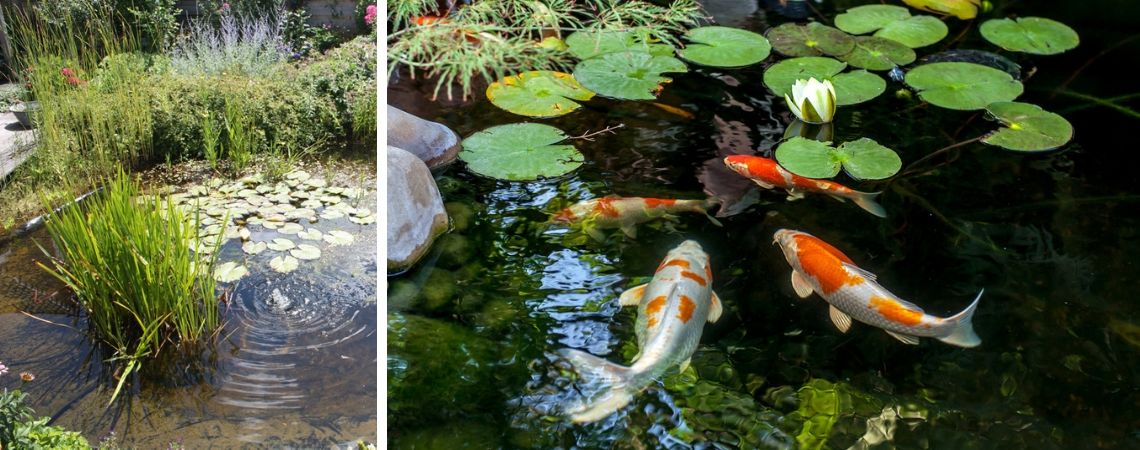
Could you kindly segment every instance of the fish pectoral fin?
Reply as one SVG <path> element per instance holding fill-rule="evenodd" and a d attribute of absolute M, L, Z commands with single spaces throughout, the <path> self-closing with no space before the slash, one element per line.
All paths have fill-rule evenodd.
<path fill-rule="evenodd" d="M 637 230 L 635 225 L 626 225 L 622 224 L 620 229 L 628 238 L 632 239 L 636 239 L 637 235 Z"/>
<path fill-rule="evenodd" d="M 830 305 L 829 310 L 829 314 L 832 321 L 836 326 L 840 332 L 845 333 L 849 331 L 852 321 L 851 317 L 834 306 L 835 305 Z"/>
<path fill-rule="evenodd" d="M 643 297 L 648 284 L 643 284 L 629 289 L 622 293 L 619 298 L 619 302 L 621 306 L 637 306 Z"/>
<path fill-rule="evenodd" d="M 791 279 L 793 288 L 798 296 L 801 298 L 808 298 L 813 292 L 813 288 L 810 282 L 801 274 L 797 271 L 793 270 L 791 274 Z"/>
<path fill-rule="evenodd" d="M 774 189 L 776 185 L 759 180 L 754 179 L 751 181 L 753 181 L 760 187 L 764 189 Z"/>
<path fill-rule="evenodd" d="M 906 344 L 911 345 L 919 345 L 919 338 L 914 336 L 906 335 L 891 331 L 883 330 L 888 334 L 898 340 Z"/>
<path fill-rule="evenodd" d="M 795 201 L 803 199 L 805 195 L 804 193 L 790 188 L 787 192 L 788 196 L 786 201 Z"/>
<path fill-rule="evenodd" d="M 605 242 L 606 238 L 605 234 L 596 226 L 591 225 L 589 226 L 583 226 L 583 231 L 592 238 L 599 242 Z"/>
<path fill-rule="evenodd" d="M 679 371 L 680 373 L 684 373 L 688 368 L 691 362 L 691 357 L 690 357 L 681 362 L 679 367 Z"/>
<path fill-rule="evenodd" d="M 710 307 L 708 315 L 708 322 L 713 323 L 717 321 L 720 317 L 722 315 L 723 309 L 722 303 L 718 296 L 715 292 L 711 292 L 710 303 Z"/>
<path fill-rule="evenodd" d="M 874 274 L 861 268 L 849 263 L 843 262 L 842 265 L 845 268 L 851 273 L 858 275 L 868 280 L 873 281 L 877 281 L 877 275 Z"/>

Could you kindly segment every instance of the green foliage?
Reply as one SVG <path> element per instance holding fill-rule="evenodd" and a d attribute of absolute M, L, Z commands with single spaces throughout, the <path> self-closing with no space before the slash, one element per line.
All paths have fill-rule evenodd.
<path fill-rule="evenodd" d="M 34 419 L 34 410 L 25 404 L 27 395 L 19 390 L 11 390 L 5 389 L 0 394 L 0 448 L 9 449 L 86 449 L 91 448 L 87 441 L 80 433 L 66 430 L 60 427 L 47 425 L 52 420 L 48 417 Z"/>
<path fill-rule="evenodd" d="M 995 102 L 986 107 L 987 112 L 1006 126 L 981 140 L 985 143 L 995 145 L 1011 150 L 1022 151 L 1042 151 L 1055 149 L 1067 143 L 1073 136 L 1073 126 L 1061 116 L 1044 110 L 1036 105 L 1016 102 Z"/>
<path fill-rule="evenodd" d="M 850 52 L 854 46 L 854 41 L 851 36 L 837 29 L 823 25 L 817 22 L 811 22 L 805 25 L 800 25 L 793 23 L 786 23 L 768 30 L 767 38 L 776 51 L 787 56 L 800 57 L 819 56 L 823 55 L 838 56 Z"/>
<path fill-rule="evenodd" d="M 486 91 L 487 97 L 494 105 L 513 113 L 531 117 L 553 117 L 567 114 L 582 106 L 573 100 L 586 101 L 593 97 L 594 93 L 582 87 L 576 79 L 567 73 L 548 71 L 532 71 L 506 77 L 491 84 Z"/>
<path fill-rule="evenodd" d="M 355 131 L 359 118 L 375 122 L 375 117 L 367 118 L 359 115 L 366 114 L 360 107 L 365 105 L 353 105 L 353 99 L 368 97 L 375 98 L 376 89 L 377 49 L 375 39 L 367 36 L 361 36 L 351 40 L 313 60 L 304 62 L 299 72 L 295 76 L 300 88 L 328 100 L 334 105 L 338 119 L 346 128 L 352 127 Z M 364 122 L 362 130 L 367 131 L 371 125 Z"/>
<path fill-rule="evenodd" d="M 36 14 L 48 24 L 58 26 L 73 26 L 81 28 L 98 27 L 110 17 L 122 22 L 119 29 L 131 28 L 137 32 L 143 49 L 153 52 L 163 50 L 172 42 L 179 30 L 178 15 L 180 11 L 176 6 L 176 0 L 108 0 L 95 2 L 88 0 L 47 0 L 36 2 L 34 8 Z"/>
<path fill-rule="evenodd" d="M 866 71 L 842 72 L 848 65 L 832 58 L 818 57 L 801 57 L 783 60 L 771 66 L 763 75 L 765 85 L 776 95 L 781 97 L 790 93 L 795 80 L 814 78 L 818 80 L 830 80 L 836 89 L 836 105 L 850 105 L 870 100 L 885 92 L 886 81 L 877 75 Z"/>
<path fill-rule="evenodd" d="M 586 88 L 600 95 L 621 99 L 638 100 L 654 100 L 664 84 L 673 81 L 662 74 L 669 72 L 688 72 L 687 66 L 679 60 L 670 56 L 654 56 L 648 53 L 636 52 L 610 53 L 582 61 L 574 68 L 574 77 Z"/>
<path fill-rule="evenodd" d="M 469 170 L 482 175 L 505 180 L 520 181 L 531 180 L 541 177 L 549 177 L 560 176 L 573 170 L 582 164 L 584 158 L 571 144 L 554 145 L 568 137 L 556 128 L 547 125 L 531 123 L 521 123 L 493 127 L 474 134 L 463 140 L 463 148 L 458 157 L 467 163 Z"/>
<path fill-rule="evenodd" d="M 675 49 L 669 44 L 656 42 L 646 32 L 646 28 L 629 31 L 578 31 L 567 36 L 565 43 L 569 52 L 577 58 L 583 60 L 610 53 L 625 52 L 642 52 L 657 56 L 671 56 Z"/>
<path fill-rule="evenodd" d="M 290 55 L 283 33 L 284 18 L 279 11 L 274 10 L 258 14 L 250 13 L 229 13 L 220 15 L 216 23 L 203 16 L 196 19 L 173 45 L 170 52 L 172 71 L 185 76 L 238 75 L 257 77 L 268 77 L 274 75 L 281 67 L 280 63 L 287 60 Z"/>
<path fill-rule="evenodd" d="M 859 36 L 854 38 L 855 45 L 852 51 L 839 58 L 855 67 L 871 70 L 889 70 L 897 66 L 911 64 L 916 58 L 916 53 L 910 48 L 893 40 L 870 36 Z"/>
<path fill-rule="evenodd" d="M 378 138 L 377 131 L 377 120 L 378 114 L 377 107 L 378 101 L 376 88 L 375 84 L 367 84 L 365 88 L 352 92 L 350 107 L 351 122 L 354 139 L 363 144 L 367 148 L 374 148 Z"/>
<path fill-rule="evenodd" d="M 842 30 L 854 34 L 862 34 L 875 31 L 874 36 L 892 40 L 903 44 L 911 48 L 923 47 L 937 42 L 948 34 L 948 27 L 941 21 L 934 17 L 925 15 L 911 16 L 908 9 L 893 5 L 865 5 L 849 9 L 835 18 L 836 26 Z"/>
<path fill-rule="evenodd" d="M 27 96 L 27 92 L 22 85 L 15 83 L 10 84 L 0 85 L 0 111 L 7 111 L 10 106 L 22 100 Z"/>
<path fill-rule="evenodd" d="M 332 48 L 342 40 L 327 26 L 313 26 L 308 24 L 309 14 L 305 9 L 294 9 L 284 13 L 283 17 L 282 32 L 284 42 L 293 52 L 291 57 L 295 59 L 307 57 L 315 53 L 321 53 Z"/>
<path fill-rule="evenodd" d="M 794 173 L 808 178 L 829 178 L 837 175 L 841 167 L 854 179 L 882 179 L 892 176 L 901 169 L 901 159 L 894 151 L 868 138 L 864 138 L 844 143 L 835 149 L 826 143 L 798 137 L 794 137 L 778 146 L 775 155 L 781 166 Z"/>

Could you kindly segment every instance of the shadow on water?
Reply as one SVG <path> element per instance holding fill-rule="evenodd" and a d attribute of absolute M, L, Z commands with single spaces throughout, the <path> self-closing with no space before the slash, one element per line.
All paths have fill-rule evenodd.
<path fill-rule="evenodd" d="M 762 88 L 762 66 L 728 71 L 694 67 L 667 87 L 658 102 L 689 111 L 691 119 L 645 102 L 592 101 L 577 113 L 543 121 L 575 136 L 621 123 L 625 128 L 575 144 L 587 157 L 582 168 L 566 177 L 529 183 L 505 183 L 472 176 L 459 164 L 436 177 L 456 227 L 437 243 L 429 262 L 388 282 L 388 429 L 391 448 L 970 448 L 1128 448 L 1140 445 L 1140 310 L 1132 299 L 1140 254 L 1140 210 L 1134 180 L 1138 159 L 1122 132 L 1136 127 L 1136 118 L 1056 91 L 1056 87 L 1106 98 L 1121 95 L 1114 66 L 1140 56 L 1133 5 L 1116 14 L 1070 2 L 1021 2 L 997 13 L 1052 17 L 1070 24 L 1082 35 L 1081 47 L 1051 58 L 1010 54 L 1029 76 L 1023 100 L 1063 114 L 1077 129 L 1074 142 L 1056 153 L 1015 154 L 976 143 L 931 159 L 884 183 L 839 179 L 859 190 L 880 191 L 890 217 L 881 221 L 854 206 L 815 195 L 791 203 L 778 193 L 758 190 L 723 170 L 717 161 L 732 153 L 769 155 L 791 118 L 782 103 Z M 690 372 L 668 375 L 617 414 L 593 425 L 572 425 L 556 415 L 576 395 L 573 371 L 552 352 L 572 347 L 625 364 L 635 355 L 634 314 L 616 305 L 621 291 L 647 281 L 666 251 L 685 239 L 696 239 L 710 253 L 716 288 L 727 309 L 719 322 L 706 326 Z M 984 343 L 971 350 L 929 341 L 906 347 L 879 330 L 858 323 L 846 334 L 836 331 L 820 298 L 796 299 L 782 254 L 771 244 L 773 231 L 786 227 L 811 232 L 843 250 L 893 292 L 942 317 L 958 312 L 985 287 L 974 324 Z M 864 105 L 839 108 L 835 141 L 868 136 L 897 150 L 906 165 L 938 149 L 988 132 L 996 126 L 979 114 L 939 110 L 892 94 L 904 86 L 890 81 L 885 95 Z M 674 233 L 658 224 L 642 224 L 634 241 L 615 233 L 605 243 L 545 225 L 549 214 L 572 203 L 611 194 L 687 198 L 717 197 L 724 203 L 721 229 L 699 216 L 683 216 Z M 480 99 L 470 104 L 437 109 L 431 116 L 465 136 L 491 126 L 522 121 Z M 748 15 L 728 18 L 736 25 L 761 31 L 785 19 L 770 11 L 736 7 Z M 840 2 L 822 4 L 824 14 L 866 2 Z M 963 48 L 992 48 L 970 33 Z M 964 24 L 950 20 L 952 37 Z"/>

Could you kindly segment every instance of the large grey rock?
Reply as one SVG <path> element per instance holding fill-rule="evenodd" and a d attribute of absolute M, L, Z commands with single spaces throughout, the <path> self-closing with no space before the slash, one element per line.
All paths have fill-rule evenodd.
<path fill-rule="evenodd" d="M 414 154 L 427 164 L 429 168 L 434 168 L 453 162 L 461 148 L 459 136 L 443 124 L 422 119 L 388 104 L 387 111 L 387 145 L 403 149 Z"/>
<path fill-rule="evenodd" d="M 438 188 L 427 165 L 415 155 L 400 148 L 388 146 L 387 155 L 387 264 L 389 272 L 401 271 L 414 265 L 427 251 L 436 237 L 445 232 L 448 226 L 448 220 Z"/>

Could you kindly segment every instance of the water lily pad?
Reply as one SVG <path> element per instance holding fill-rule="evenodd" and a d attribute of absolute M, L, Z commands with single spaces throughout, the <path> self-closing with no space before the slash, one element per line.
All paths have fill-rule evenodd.
<path fill-rule="evenodd" d="M 891 23 L 912 17 L 908 9 L 897 5 L 865 5 L 851 8 L 835 17 L 835 24 L 837 28 L 851 34 L 865 34 L 885 27 Z"/>
<path fill-rule="evenodd" d="M 648 43 L 649 39 L 635 32 L 625 31 L 608 31 L 594 32 L 578 31 L 568 36 L 565 40 L 571 54 L 580 59 L 584 60 L 609 53 L 630 52 L 642 52 L 657 56 L 668 56 L 673 54 L 673 47 L 667 44 L 659 43 Z"/>
<path fill-rule="evenodd" d="M 320 258 L 321 252 L 318 247 L 308 244 L 300 244 L 297 248 L 290 251 L 290 255 L 301 260 L 314 260 Z"/>
<path fill-rule="evenodd" d="M 297 234 L 299 238 L 306 240 L 313 240 L 318 241 L 322 240 L 323 234 L 320 230 L 314 228 L 310 228 Z"/>
<path fill-rule="evenodd" d="M 1037 17 L 1023 17 L 1015 19 L 994 19 L 988 20 L 981 25 L 980 30 L 983 37 L 990 42 L 1006 50 L 1043 55 L 1057 54 L 1075 48 L 1079 43 L 1079 36 L 1073 29 L 1062 23 L 1050 19 Z"/>
<path fill-rule="evenodd" d="M 505 77 L 491 84 L 486 91 L 486 96 L 495 106 L 516 114 L 532 117 L 553 117 L 563 115 L 578 109 L 581 105 L 573 100 L 585 101 L 593 97 L 594 93 L 584 88 L 569 74 L 552 71 L 531 71 Z"/>
<path fill-rule="evenodd" d="M 862 70 L 846 73 L 840 73 L 848 66 L 844 63 L 831 58 L 819 57 L 801 57 L 781 61 L 768 68 L 764 75 L 764 82 L 774 94 L 781 97 L 790 92 L 792 85 L 799 79 L 815 78 L 819 80 L 831 80 L 836 90 L 836 104 L 841 105 L 849 105 L 863 102 L 876 97 L 885 91 L 886 83 L 880 76 Z"/>
<path fill-rule="evenodd" d="M 1003 123 L 1006 127 L 998 130 L 982 140 L 985 144 L 995 145 L 1012 150 L 1029 152 L 1051 150 L 1059 147 L 1070 141 L 1073 135 L 1073 129 L 1070 123 L 1059 115 L 1044 110 L 1036 105 L 1017 102 L 998 102 L 987 105 L 986 110 L 995 118 Z"/>
<path fill-rule="evenodd" d="M 574 170 L 583 163 L 583 156 L 571 145 L 553 145 L 567 138 L 566 134 L 555 128 L 544 124 L 520 123 L 493 127 L 474 134 L 462 141 L 463 150 L 458 157 L 467 164 L 469 170 L 478 174 L 495 178 L 515 181 L 532 180 L 541 177 L 550 177 L 559 176 Z"/>
<path fill-rule="evenodd" d="M 226 283 L 235 281 L 249 274 L 249 272 L 246 267 L 235 262 L 226 262 L 216 266 L 213 277 L 216 281 Z"/>
<path fill-rule="evenodd" d="M 295 243 L 291 240 L 283 238 L 276 238 L 267 244 L 267 248 L 271 250 L 278 251 L 286 251 L 292 249 L 296 247 Z"/>
<path fill-rule="evenodd" d="M 331 220 L 341 218 L 345 216 L 344 212 L 338 209 L 326 209 L 319 214 L 319 217 L 326 220 Z"/>
<path fill-rule="evenodd" d="M 905 77 L 906 83 L 919 91 L 920 98 L 934 105 L 950 109 L 963 110 L 974 110 L 984 108 L 991 103 L 1011 101 L 1021 94 L 1023 90 L 1022 84 L 1014 79 L 1007 73 L 1000 70 L 972 63 L 952 62 L 925 64 L 910 70 Z"/>
<path fill-rule="evenodd" d="M 684 35 L 692 43 L 678 53 L 681 58 L 699 64 L 707 66 L 728 68 L 741 67 L 759 63 L 770 55 L 771 45 L 764 36 L 750 31 L 728 27 L 708 26 L 690 30 Z"/>
<path fill-rule="evenodd" d="M 834 149 L 826 143 L 798 137 L 793 137 L 779 145 L 774 155 L 781 166 L 798 175 L 810 178 L 830 178 L 838 174 L 841 164 L 833 155 Z"/>
<path fill-rule="evenodd" d="M 938 42 L 948 35 L 948 28 L 944 22 L 932 16 L 920 15 L 890 23 L 875 33 L 874 36 L 898 42 L 910 48 L 924 47 Z"/>
<path fill-rule="evenodd" d="M 251 237 L 251 232 L 245 227 L 241 227 L 237 230 L 238 236 L 239 238 L 244 241 L 248 241 Z"/>
<path fill-rule="evenodd" d="M 350 216 L 349 219 L 351 222 L 362 225 L 367 225 L 375 222 L 375 215 L 369 215 L 367 216 Z"/>
<path fill-rule="evenodd" d="M 841 56 L 840 58 L 853 66 L 873 70 L 889 70 L 894 67 L 911 63 L 916 59 L 916 54 L 912 49 L 896 41 L 872 36 L 856 36 L 854 49 L 849 53 Z"/>
<path fill-rule="evenodd" d="M 257 242 L 251 241 L 243 244 L 242 247 L 243 252 L 253 255 L 258 254 L 262 252 L 268 248 L 267 243 L 263 242 Z"/>
<path fill-rule="evenodd" d="M 285 223 L 277 230 L 279 233 L 286 234 L 298 234 L 304 230 L 304 226 L 297 223 Z"/>
<path fill-rule="evenodd" d="M 330 230 L 322 236 L 324 240 L 331 245 L 336 246 L 345 246 L 351 244 L 354 240 L 353 235 L 344 231 L 338 230 Z"/>
<path fill-rule="evenodd" d="M 978 64 L 988 66 L 1005 72 L 1011 75 L 1012 78 L 1020 80 L 1021 76 L 1021 68 L 1018 64 L 1006 57 L 995 53 L 980 50 L 966 49 L 958 49 L 941 52 L 920 58 L 917 65 L 940 62 L 965 62 Z"/>
<path fill-rule="evenodd" d="M 670 56 L 656 56 L 640 52 L 624 52 L 622 53 L 611 53 L 582 61 L 575 67 L 574 76 L 583 86 L 601 95 L 614 98 L 632 100 L 652 100 L 656 98 L 656 93 L 663 88 L 663 84 L 673 81 L 661 74 L 668 72 L 687 72 L 687 66 L 681 61 Z"/>
<path fill-rule="evenodd" d="M 270 267 L 275 271 L 282 273 L 290 272 L 296 269 L 299 265 L 299 261 L 295 257 L 287 255 L 281 255 L 275 257 L 270 260 Z"/>
<path fill-rule="evenodd" d="M 305 171 L 301 170 L 296 170 L 285 174 L 285 179 L 290 180 L 305 181 L 311 178 L 311 174 Z"/>
<path fill-rule="evenodd" d="M 800 25 L 793 23 L 786 23 L 769 30 L 766 35 L 772 46 L 776 51 L 787 56 L 796 57 L 801 57 L 827 55 L 842 55 L 851 51 L 855 43 L 851 36 L 838 29 L 813 22 L 804 25 Z"/>
<path fill-rule="evenodd" d="M 897 173 L 902 167 L 901 159 L 895 151 L 881 145 L 869 138 L 862 138 L 855 141 L 846 142 L 840 146 L 836 150 L 845 172 L 853 178 L 863 180 L 874 180 L 887 178 Z"/>

